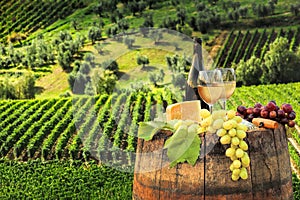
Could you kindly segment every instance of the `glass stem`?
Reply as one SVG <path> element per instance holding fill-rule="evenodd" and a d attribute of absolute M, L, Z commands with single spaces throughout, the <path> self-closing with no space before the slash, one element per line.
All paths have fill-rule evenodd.
<path fill-rule="evenodd" d="M 209 110 L 211 114 L 212 112 L 212 105 L 208 105 L 209 106 Z"/>
<path fill-rule="evenodd" d="M 222 102 L 222 107 L 225 111 L 226 109 L 226 99 L 223 99 Z"/>

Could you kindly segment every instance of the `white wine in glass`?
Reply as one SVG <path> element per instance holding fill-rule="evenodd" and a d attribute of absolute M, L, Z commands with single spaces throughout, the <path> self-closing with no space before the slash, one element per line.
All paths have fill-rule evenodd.
<path fill-rule="evenodd" d="M 198 92 L 200 96 L 209 106 L 210 113 L 211 111 L 212 113 L 212 107 L 218 100 L 223 97 L 225 92 L 224 89 L 224 85 L 223 83 L 221 71 L 217 70 L 210 70 L 208 71 L 201 71 L 199 72 L 198 81 Z"/>
<path fill-rule="evenodd" d="M 222 103 L 222 108 L 225 109 L 226 109 L 226 100 L 230 98 L 233 94 L 235 90 L 236 86 L 236 79 L 235 72 L 233 68 L 219 68 L 220 72 L 221 71 L 223 82 L 225 88 L 225 92 L 223 96 L 221 97 Z"/>

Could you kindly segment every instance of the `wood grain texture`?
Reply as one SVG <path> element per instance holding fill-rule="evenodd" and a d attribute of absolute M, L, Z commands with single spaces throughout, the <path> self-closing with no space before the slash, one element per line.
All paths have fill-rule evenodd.
<path fill-rule="evenodd" d="M 246 200 L 250 199 L 253 200 L 266 199 L 270 200 L 293 199 L 290 159 L 287 144 L 287 139 L 284 127 L 280 125 L 278 129 L 273 130 L 269 129 L 261 129 L 247 132 L 247 137 L 246 141 L 249 146 L 248 154 L 251 160 L 250 166 L 248 169 L 249 178 L 246 180 L 240 180 L 235 182 L 231 180 L 231 172 L 229 168 L 231 160 L 225 156 L 226 147 L 217 142 L 211 151 L 203 158 L 199 158 L 195 166 L 191 166 L 186 163 L 180 164 L 173 168 L 170 168 L 166 152 L 163 147 L 165 141 L 171 133 L 165 132 L 160 133 L 154 137 L 152 141 L 148 141 L 138 140 L 138 144 L 133 187 L 133 199 L 138 200 L 166 200 L 170 199 L 195 200 L 203 199 L 208 200 L 236 200 L 241 199 Z M 201 149 L 204 150 L 204 142 Z"/>

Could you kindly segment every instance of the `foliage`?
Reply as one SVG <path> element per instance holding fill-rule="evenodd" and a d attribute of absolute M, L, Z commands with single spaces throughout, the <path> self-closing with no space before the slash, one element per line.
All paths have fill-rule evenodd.
<path fill-rule="evenodd" d="M 96 199 L 115 199 L 113 200 L 130 199 L 132 196 L 132 190 L 133 174 L 124 172 L 104 166 L 99 166 L 94 162 L 84 163 L 80 162 L 62 161 L 45 162 L 37 161 L 32 161 L 24 163 L 5 161 L 0 163 L 1 167 L 1 173 L 3 177 L 0 182 L 2 186 L 0 189 L 0 199 L 21 199 L 25 196 L 35 199 L 58 199 L 70 198 L 73 199 L 81 198 Z"/>
<path fill-rule="evenodd" d="M 92 44 L 93 45 L 94 45 L 96 41 L 101 39 L 101 37 L 102 37 L 100 28 L 96 27 L 91 27 L 88 32 L 88 38 L 91 40 Z"/>
<path fill-rule="evenodd" d="M 156 86 L 157 86 L 158 81 L 159 82 L 163 82 L 165 75 L 164 71 L 162 70 L 164 69 L 160 69 L 160 70 L 159 74 L 155 73 L 151 73 L 149 74 L 149 78 L 150 82 Z"/>
<path fill-rule="evenodd" d="M 187 83 L 185 75 L 182 73 L 173 73 L 172 76 L 172 83 L 176 89 L 177 88 L 184 89 L 186 85 L 186 81 Z"/>
<path fill-rule="evenodd" d="M 180 56 L 176 54 L 172 56 L 166 56 L 166 60 L 168 68 L 173 72 L 179 72 L 177 73 L 184 72 L 188 72 L 191 65 L 190 61 L 184 56 Z"/>
<path fill-rule="evenodd" d="M 237 82 L 244 85 L 251 85 L 277 83 L 285 83 L 290 82 L 299 81 L 300 74 L 296 67 L 300 60 L 300 57 L 293 52 L 289 50 L 289 44 L 287 38 L 278 37 L 274 42 L 270 44 L 270 49 L 265 53 L 263 61 L 259 58 L 252 56 L 249 60 L 245 61 L 241 61 L 236 65 L 235 63 L 232 67 L 236 69 L 237 78 Z"/>
<path fill-rule="evenodd" d="M 93 73 L 91 78 L 96 92 L 96 94 L 110 94 L 114 91 L 117 78 L 115 74 L 111 71 L 109 70 L 105 70 L 97 68 L 93 70 Z"/>
<path fill-rule="evenodd" d="M 135 41 L 135 39 L 128 36 L 125 36 L 123 39 L 123 41 L 127 46 L 129 49 L 132 48 L 133 45 Z"/>
<path fill-rule="evenodd" d="M 161 29 L 156 30 L 155 28 L 154 30 L 150 30 L 149 36 L 153 41 L 154 39 L 154 44 L 157 44 L 162 38 L 163 40 L 163 33 Z"/>
<path fill-rule="evenodd" d="M 118 72 L 119 68 L 118 64 L 116 60 L 108 60 L 106 61 L 102 64 L 102 66 L 103 68 L 111 71 L 115 73 L 116 74 Z"/>
<path fill-rule="evenodd" d="M 275 40 L 271 45 L 270 43 L 270 50 L 265 54 L 264 59 L 264 64 L 265 68 L 263 68 L 262 81 L 262 83 L 284 83 L 296 81 L 300 81 L 300 73 L 296 64 L 300 62 L 300 57 L 297 57 L 295 53 L 289 50 L 289 44 L 287 39 L 285 38 L 280 37 Z"/>
<path fill-rule="evenodd" d="M 138 55 L 136 59 L 138 65 L 142 65 L 142 67 L 145 67 L 146 64 L 147 66 L 150 62 L 148 57 L 144 55 Z"/>
<path fill-rule="evenodd" d="M 16 80 L 10 79 L 7 75 L 2 81 L 0 78 L 0 99 L 30 99 L 35 97 L 35 87 L 34 89 L 35 83 L 35 78 L 32 72 L 28 71 L 25 71 L 21 77 L 14 79 Z"/>
<path fill-rule="evenodd" d="M 260 59 L 253 56 L 248 60 L 246 61 L 241 60 L 236 66 L 234 63 L 233 67 L 236 71 L 237 83 L 237 85 L 256 85 L 260 84 L 260 78 L 262 74 L 261 68 L 262 64 L 262 62 Z"/>

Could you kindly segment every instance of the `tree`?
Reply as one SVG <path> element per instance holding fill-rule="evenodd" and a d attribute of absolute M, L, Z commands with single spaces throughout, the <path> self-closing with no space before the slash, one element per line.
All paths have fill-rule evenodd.
<path fill-rule="evenodd" d="M 154 40 L 154 44 L 157 44 L 159 41 L 160 40 L 163 38 L 163 34 L 161 30 L 159 29 L 157 30 L 150 30 L 150 31 L 149 35 L 152 40 Z"/>
<path fill-rule="evenodd" d="M 88 32 L 88 37 L 91 41 L 93 46 L 95 43 L 95 41 L 99 40 L 102 37 L 100 28 L 93 26 L 95 27 L 91 27 Z"/>
<path fill-rule="evenodd" d="M 123 39 L 123 41 L 127 46 L 129 49 L 132 48 L 133 44 L 134 44 L 135 40 L 134 38 L 131 38 L 127 36 L 126 35 Z"/>
<path fill-rule="evenodd" d="M 127 20 L 125 19 L 121 19 L 123 20 L 119 20 L 117 23 L 117 26 L 119 30 L 121 30 L 124 34 L 125 32 L 125 31 L 129 29 L 129 24 Z"/>
<path fill-rule="evenodd" d="M 263 64 L 262 61 L 254 56 L 253 55 L 250 59 L 245 62 L 246 61 L 242 60 L 237 64 L 234 64 L 233 68 L 237 69 L 236 70 L 237 84 L 240 85 L 256 85 L 260 84 L 260 78 L 262 74 L 261 68 Z"/>
<path fill-rule="evenodd" d="M 75 29 L 73 30 L 78 30 L 78 22 L 77 21 L 73 19 L 71 22 L 71 26 Z"/>
<path fill-rule="evenodd" d="M 110 94 L 114 91 L 117 78 L 115 74 L 111 71 L 109 70 L 105 70 L 98 68 L 93 71 L 92 80 L 94 87 L 97 94 Z"/>
<path fill-rule="evenodd" d="M 292 4 L 290 7 L 290 11 L 294 14 L 292 15 L 298 16 L 298 15 L 300 11 L 300 4 L 295 4 L 297 5 Z"/>
<path fill-rule="evenodd" d="M 185 87 L 186 83 L 186 79 L 184 73 L 174 73 L 176 74 L 172 74 L 172 83 L 176 89 L 177 88 L 183 89 Z"/>
<path fill-rule="evenodd" d="M 134 17 L 139 10 L 139 4 L 134 0 L 135 1 L 130 1 L 127 5 L 128 8 L 131 13 L 133 13 L 133 15 Z"/>
<path fill-rule="evenodd" d="M 286 83 L 292 81 L 296 81 L 300 79 L 300 72 L 297 68 L 297 64 L 295 63 L 299 62 L 299 57 L 297 57 L 295 53 L 289 50 L 289 44 L 288 39 L 283 37 L 278 37 L 280 38 L 276 38 L 274 42 L 270 44 L 270 49 L 266 53 L 264 57 L 265 65 L 265 70 L 263 71 L 262 80 L 263 83 Z"/>
<path fill-rule="evenodd" d="M 143 23 L 142 27 L 153 27 L 154 25 L 153 19 L 153 15 L 152 14 L 148 14 L 144 16 L 145 21 Z"/>
<path fill-rule="evenodd" d="M 109 60 L 105 62 L 102 64 L 102 66 L 103 68 L 111 71 L 115 73 L 116 74 L 118 72 L 119 68 L 118 63 L 114 60 Z"/>
<path fill-rule="evenodd" d="M 138 65 L 142 65 L 142 68 L 146 67 L 144 66 L 147 65 L 151 62 L 149 62 L 149 58 L 147 56 L 143 55 L 138 55 L 137 58 L 137 63 Z"/>
<path fill-rule="evenodd" d="M 179 23 L 179 24 L 183 26 L 185 24 L 186 16 L 186 9 L 178 7 L 177 6 L 177 11 L 176 15 L 178 19 Z"/>
<path fill-rule="evenodd" d="M 89 74 L 91 70 L 91 66 L 89 62 L 85 61 L 84 60 L 81 64 L 79 72 L 81 72 L 83 74 L 88 75 Z"/>
<path fill-rule="evenodd" d="M 154 84 L 155 88 L 156 87 L 159 85 L 156 83 L 160 82 L 163 82 L 165 74 L 162 68 L 159 73 L 160 74 L 155 73 L 151 73 L 149 74 L 149 78 L 150 82 Z"/>
<path fill-rule="evenodd" d="M 30 71 L 26 71 L 28 72 L 25 72 L 23 76 L 22 76 L 20 81 L 19 84 L 21 88 L 22 94 L 22 98 L 29 99 L 31 99 L 35 97 L 35 79 L 34 74 Z"/>

